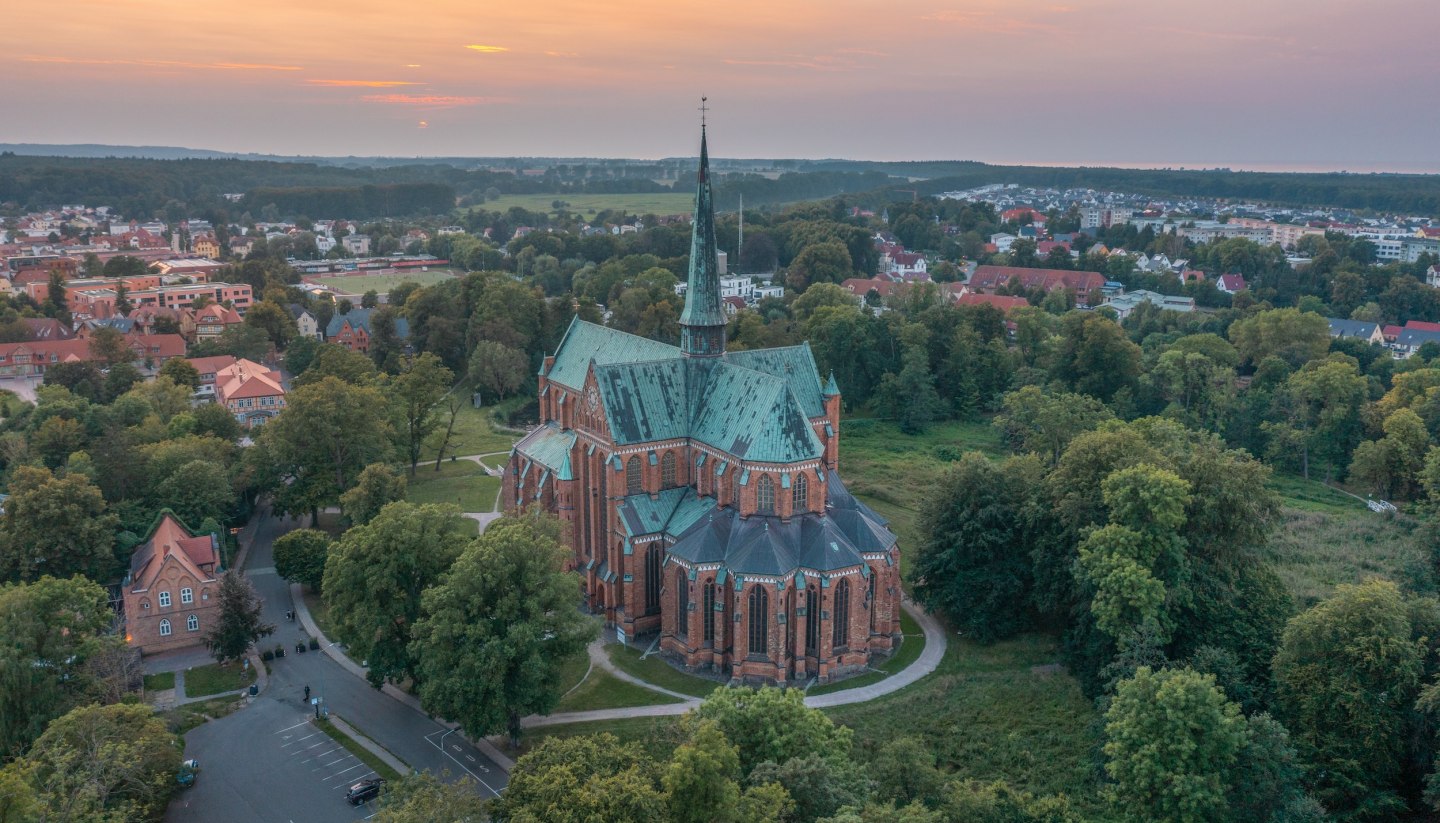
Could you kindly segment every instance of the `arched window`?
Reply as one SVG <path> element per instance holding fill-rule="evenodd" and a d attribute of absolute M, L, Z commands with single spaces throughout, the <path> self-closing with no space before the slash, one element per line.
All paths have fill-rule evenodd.
<path fill-rule="evenodd" d="M 191 632 L 195 632 L 199 630 L 199 624 L 198 615 L 192 614 L 187 617 L 187 631 Z"/>
<path fill-rule="evenodd" d="M 703 613 L 703 641 L 708 644 L 713 644 L 715 640 L 715 622 L 716 586 L 713 580 L 705 583 L 703 589 L 702 605 Z"/>
<path fill-rule="evenodd" d="M 832 613 L 832 647 L 848 646 L 849 628 L 850 585 L 848 580 L 842 578 L 835 589 Z"/>
<path fill-rule="evenodd" d="M 757 511 L 761 514 L 774 514 L 775 508 L 775 496 L 774 483 L 768 474 L 762 474 L 758 482 L 757 493 Z"/>
<path fill-rule="evenodd" d="M 159 633 L 162 637 L 171 635 L 172 631 L 171 621 L 166 617 L 160 621 L 159 628 Z"/>
<path fill-rule="evenodd" d="M 819 630 L 819 598 L 817 589 L 812 585 L 806 589 L 806 633 L 805 637 L 806 655 L 813 656 L 818 656 Z"/>
<path fill-rule="evenodd" d="M 749 595 L 749 624 L 748 653 L 753 654 L 766 654 L 768 641 L 768 594 L 764 587 L 758 584 L 753 586 Z"/>
<path fill-rule="evenodd" d="M 180 590 L 180 599 L 182 604 L 189 604 L 193 603 L 193 590 L 187 587 Z"/>
<path fill-rule="evenodd" d="M 631 456 L 627 462 L 626 467 L 626 484 L 627 494 L 637 494 L 642 490 L 641 467 L 639 456 Z"/>
<path fill-rule="evenodd" d="M 662 586 L 661 573 L 661 568 L 663 560 L 663 551 L 659 542 L 655 542 L 650 545 L 646 553 L 645 564 L 645 611 L 647 615 L 660 613 L 660 595 Z"/>
<path fill-rule="evenodd" d="M 675 635 L 684 641 L 688 636 L 688 624 L 689 618 L 688 614 L 690 605 L 689 586 L 686 570 L 682 567 L 676 567 L 675 583 L 677 594 L 677 609 L 675 625 Z"/>
<path fill-rule="evenodd" d="M 792 488 L 792 513 L 799 514 L 808 510 L 808 481 L 806 476 L 803 472 L 796 474 Z"/>
<path fill-rule="evenodd" d="M 664 455 L 661 461 L 662 487 L 667 488 L 673 488 L 676 484 L 676 460 L 672 452 L 667 451 Z"/>

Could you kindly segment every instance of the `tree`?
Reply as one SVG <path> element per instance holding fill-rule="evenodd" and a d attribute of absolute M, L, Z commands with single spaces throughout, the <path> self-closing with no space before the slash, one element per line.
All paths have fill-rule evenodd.
<path fill-rule="evenodd" d="M 378 292 L 373 289 L 363 293 L 361 300 L 361 307 L 365 309 L 370 309 L 375 308 L 378 304 Z"/>
<path fill-rule="evenodd" d="M 902 807 L 913 803 L 934 808 L 941 804 L 945 786 L 945 775 L 937 767 L 935 754 L 925 742 L 915 737 L 898 737 L 884 743 L 869 764 L 869 772 L 875 786 L 875 800 L 890 801 Z"/>
<path fill-rule="evenodd" d="M 476 346 L 469 359 L 468 380 L 480 391 L 489 393 L 497 402 L 516 393 L 526 382 L 530 375 L 529 360 L 524 353 L 501 343 L 481 340 Z"/>
<path fill-rule="evenodd" d="M 1332 597 L 1290 619 L 1274 662 L 1277 716 L 1290 731 L 1302 758 L 1314 767 L 1312 782 L 1317 798 L 1333 811 L 1368 816 L 1395 814 L 1406 808 L 1398 789 L 1412 735 L 1413 709 L 1424 672 L 1424 662 L 1434 624 L 1433 604 L 1408 603 L 1393 582 L 1376 579 L 1360 585 L 1340 584 Z"/>
<path fill-rule="evenodd" d="M 287 580 L 304 584 L 317 593 L 321 592 L 325 567 L 331 541 L 328 533 L 315 529 L 301 529 L 289 532 L 275 540 L 273 549 L 276 573 Z"/>
<path fill-rule="evenodd" d="M 46 314 L 67 326 L 71 324 L 72 317 L 68 309 L 67 288 L 64 276 L 59 270 L 51 270 L 47 285 L 47 296 L 43 307 Z"/>
<path fill-rule="evenodd" d="M 105 326 L 95 330 L 92 335 L 89 342 L 89 349 L 93 358 L 102 363 L 108 368 L 124 363 L 129 363 L 136 358 L 136 354 L 130 347 L 121 333 L 112 327 Z"/>
<path fill-rule="evenodd" d="M 113 618 L 105 588 L 81 576 L 61 579 L 45 576 L 30 584 L 0 586 L 0 630 L 8 641 L 0 647 L 0 674 L 4 679 L 4 699 L 0 701 L 0 751 L 7 755 L 17 754 L 39 735 L 47 723 L 86 699 L 89 683 L 84 671 L 87 659 Z"/>
<path fill-rule="evenodd" d="M 1050 465 L 1055 465 L 1073 438 L 1113 418 L 1112 412 L 1101 401 L 1086 395 L 1063 392 L 1047 393 L 1037 386 L 1025 386 L 1004 396 L 1002 413 L 994 418 L 994 425 L 999 429 L 1012 452 L 1037 454 Z"/>
<path fill-rule="evenodd" d="M 277 506 L 294 515 L 337 503 L 341 494 L 353 486 L 363 467 L 388 458 L 393 444 L 385 399 L 376 387 L 347 384 L 336 377 L 328 376 L 290 391 L 284 411 L 262 429 L 258 457 L 278 481 L 275 489 Z"/>
<path fill-rule="evenodd" d="M 255 329 L 261 330 L 272 344 L 278 349 L 284 349 L 298 334 L 298 328 L 295 320 L 284 306 L 270 300 L 263 300 L 249 308 L 245 313 L 244 324 Z"/>
<path fill-rule="evenodd" d="M 198 436 L 209 436 L 232 443 L 239 439 L 242 432 L 238 422 L 230 411 L 221 404 L 208 403 L 195 408 L 191 414 L 194 420 L 193 433 Z"/>
<path fill-rule="evenodd" d="M 1072 810 L 1064 796 L 1037 798 L 1027 792 L 1018 791 L 1002 780 L 987 784 L 972 780 L 953 782 L 943 804 L 944 819 L 948 821 L 979 821 L 999 823 L 1080 823 L 1081 817 Z"/>
<path fill-rule="evenodd" d="M 907 434 L 917 434 L 923 431 L 941 412 L 941 403 L 930 368 L 927 348 L 929 333 L 925 326 L 919 323 L 906 325 L 900 334 L 903 342 L 902 368 L 898 374 L 887 374 L 882 381 L 878 392 L 888 415 L 897 419 L 901 431 Z"/>
<path fill-rule="evenodd" d="M 200 375 L 198 369 L 185 358 L 176 357 L 168 360 L 160 367 L 157 376 L 168 378 L 177 385 L 186 387 L 193 391 L 197 390 L 200 385 Z"/>
<path fill-rule="evenodd" d="M 117 314 L 123 317 L 128 317 L 133 310 L 133 306 L 128 297 L 128 290 L 125 281 L 121 280 L 116 283 L 114 291 L 115 295 L 114 307 Z"/>
<path fill-rule="evenodd" d="M 182 747 L 149 705 L 119 704 L 78 708 L 52 722 L 23 760 L 30 783 L 52 820 L 127 821 L 159 819 L 176 787 L 175 776 L 179 768 Z"/>
<path fill-rule="evenodd" d="M 255 326 L 243 324 L 232 325 L 224 329 L 213 345 L 215 354 L 226 354 L 241 359 L 260 361 L 266 358 L 271 349 L 271 340 L 266 331 Z"/>
<path fill-rule="evenodd" d="M 1275 399 L 1277 422 L 1267 422 L 1261 427 L 1272 439 L 1270 450 L 1273 457 L 1284 460 L 1288 455 L 1298 455 L 1302 475 L 1308 479 L 1312 454 L 1325 462 L 1330 471 L 1346 465 L 1362 434 L 1361 407 L 1367 398 L 1368 384 L 1351 360 L 1342 356 L 1331 359 L 1310 362 L 1288 377 Z"/>
<path fill-rule="evenodd" d="M 713 721 L 704 721 L 697 726 L 690 740 L 675 750 L 662 778 L 672 823 L 737 823 L 740 799 L 738 750 L 727 740 Z"/>
<path fill-rule="evenodd" d="M 406 500 L 406 480 L 384 463 L 375 463 L 366 467 L 360 474 L 354 486 L 340 497 L 340 504 L 343 512 L 353 525 L 366 525 L 389 503 Z"/>
<path fill-rule="evenodd" d="M 424 594 L 423 615 L 415 628 L 411 654 L 420 659 L 420 698 L 427 710 L 455 719 L 471 735 L 488 735 L 505 729 L 518 746 L 521 717 L 534 713 L 547 714 L 561 699 L 561 673 L 567 659 L 581 652 L 597 633 L 597 626 L 577 610 L 572 576 L 563 569 L 569 552 L 560 545 L 560 522 L 539 515 L 503 518 L 492 523 L 463 553 L 441 583 Z"/>
<path fill-rule="evenodd" d="M 440 424 L 439 403 L 448 391 L 453 380 L 453 373 L 444 366 L 436 355 L 426 352 L 413 359 L 404 370 L 390 382 L 390 392 L 395 405 L 400 446 L 409 463 L 410 475 L 414 476 L 424 442 Z"/>
<path fill-rule="evenodd" d="M 917 600 L 930 610 L 943 613 L 963 634 L 987 644 L 1019 631 L 1031 621 L 1026 606 L 1032 581 L 1026 511 L 1043 480 L 1043 467 L 1034 458 L 1013 458 L 1000 465 L 975 452 L 967 452 L 945 471 L 932 495 L 928 495 L 921 511 L 919 529 L 921 538 L 911 572 Z"/>
<path fill-rule="evenodd" d="M 486 801 L 477 791 L 473 780 L 465 778 L 452 782 L 446 782 L 427 772 L 416 772 L 388 785 L 378 805 L 378 810 L 372 819 L 377 823 L 480 823 L 488 818 L 486 814 Z"/>
<path fill-rule="evenodd" d="M 1227 799 L 1234 765 L 1245 740 L 1245 722 L 1236 705 L 1227 701 L 1210 676 L 1197 674 L 1189 669 L 1153 671 L 1148 667 L 1140 667 L 1132 678 L 1121 682 L 1105 717 L 1105 770 L 1114 782 L 1108 792 L 1117 812 L 1132 820 L 1186 823 L 1226 819 Z"/>
<path fill-rule="evenodd" d="M 1325 356 L 1330 346 L 1329 328 L 1326 319 L 1322 316 L 1292 308 L 1283 308 L 1261 312 L 1233 323 L 1228 332 L 1230 339 L 1244 360 L 1257 365 L 1270 355 L 1278 356 L 1295 369 L 1308 362 Z"/>
<path fill-rule="evenodd" d="M 1121 388 L 1132 388 L 1141 372 L 1140 348 L 1128 339 L 1119 325 L 1100 314 L 1089 312 L 1071 312 L 1060 319 L 1051 373 L 1076 391 L 1110 401 Z"/>
<path fill-rule="evenodd" d="M 10 496 L 0 517 L 0 572 L 8 580 L 32 580 L 42 575 L 63 576 L 82 574 L 98 580 L 108 580 L 115 566 L 113 547 L 119 520 L 108 510 L 100 491 L 83 475 L 73 474 L 57 477 L 46 469 L 21 465 L 14 470 L 9 486 Z"/>
<path fill-rule="evenodd" d="M 377 372 L 374 363 L 362 353 L 354 351 L 335 343 L 321 343 L 306 368 L 293 382 L 294 387 L 298 388 L 320 382 L 327 376 L 336 378 L 347 384 L 368 386 L 375 385 Z"/>
<path fill-rule="evenodd" d="M 1410 499 L 1420 490 L 1419 481 L 1430 439 L 1423 420 L 1413 410 L 1401 408 L 1385 418 L 1383 425 L 1384 437 L 1377 441 L 1364 441 L 1353 452 L 1350 475 L 1366 484 L 1371 492 L 1389 498 Z"/>
<path fill-rule="evenodd" d="M 258 639 L 271 634 L 275 627 L 261 620 L 263 604 L 253 586 L 240 569 L 233 569 L 223 574 L 217 593 L 219 612 L 215 622 L 204 638 L 206 646 L 219 663 L 241 659 Z"/>
<path fill-rule="evenodd" d="M 436 584 L 462 553 L 466 539 L 462 529 L 464 523 L 453 506 L 415 505 L 399 502 L 387 505 L 366 525 L 352 527 L 331 546 L 323 579 L 324 598 L 340 634 L 355 656 L 368 662 L 367 678 L 377 688 L 387 681 L 420 680 L 422 656 L 410 647 L 421 615 L 421 594 Z"/>
<path fill-rule="evenodd" d="M 237 501 L 233 485 L 225 466 L 212 459 L 192 461 L 178 468 L 155 487 L 152 500 L 156 508 L 169 507 L 184 523 L 197 524 L 206 520 L 228 521 Z"/>
<path fill-rule="evenodd" d="M 623 744 L 609 732 L 568 738 L 548 737 L 516 761 L 506 789 L 489 807 L 495 823 L 590 823 L 594 821 L 663 821 L 666 817 L 665 798 L 654 777 L 655 765 L 635 743 Z"/>
<path fill-rule="evenodd" d="M 715 722 L 727 740 L 736 745 L 740 759 L 741 773 L 748 777 L 755 767 L 764 762 L 783 763 L 793 758 L 804 758 L 812 754 L 830 758 L 849 759 L 852 742 L 852 729 L 836 724 L 820 710 L 805 707 L 803 692 L 768 687 L 757 690 L 734 687 L 720 687 L 687 716 L 687 722 L 694 725 L 710 720 Z"/>
<path fill-rule="evenodd" d="M 805 246 L 791 261 L 786 274 L 786 284 L 795 291 L 802 292 L 815 283 L 839 283 L 855 274 L 850 252 L 844 244 L 836 240 L 827 240 Z"/>

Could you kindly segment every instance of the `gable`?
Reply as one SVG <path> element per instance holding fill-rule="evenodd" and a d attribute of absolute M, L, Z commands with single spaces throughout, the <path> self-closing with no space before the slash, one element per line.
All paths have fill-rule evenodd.
<path fill-rule="evenodd" d="M 603 404 L 612 439 L 618 445 L 686 437 L 688 427 L 686 364 L 683 359 L 673 358 L 668 360 L 600 365 L 593 366 L 594 381 Z"/>
<path fill-rule="evenodd" d="M 591 361 L 598 365 L 640 362 L 676 358 L 680 357 L 680 350 L 674 346 L 583 321 L 577 317 L 571 324 L 555 353 L 554 361 L 547 375 L 550 380 L 577 391 L 583 388 Z"/>

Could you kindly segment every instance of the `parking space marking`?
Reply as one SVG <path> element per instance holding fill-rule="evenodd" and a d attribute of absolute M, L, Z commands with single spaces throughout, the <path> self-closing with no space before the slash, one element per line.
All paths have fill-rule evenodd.
<path fill-rule="evenodd" d="M 355 769 L 364 767 L 366 765 L 362 762 L 343 770 L 335 773 L 323 779 L 322 782 L 328 782 L 328 781 Z"/>
<path fill-rule="evenodd" d="M 280 734 L 291 729 L 306 725 L 310 722 L 308 718 L 306 720 L 291 726 L 284 728 L 274 733 L 276 734 Z"/>
<path fill-rule="evenodd" d="M 285 748 L 296 743 L 302 742 L 316 736 L 321 732 L 315 732 L 309 735 L 292 740 L 282 745 L 281 748 Z"/>

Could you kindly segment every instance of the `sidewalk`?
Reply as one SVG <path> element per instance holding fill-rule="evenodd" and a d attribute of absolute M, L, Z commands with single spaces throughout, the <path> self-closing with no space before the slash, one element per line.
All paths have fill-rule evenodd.
<path fill-rule="evenodd" d="M 413 770 L 383 747 L 368 738 L 338 716 L 329 716 L 332 725 L 367 751 L 374 755 L 401 775 L 410 774 Z"/>

